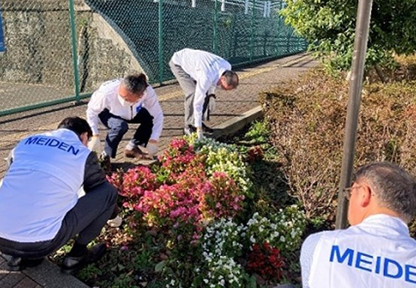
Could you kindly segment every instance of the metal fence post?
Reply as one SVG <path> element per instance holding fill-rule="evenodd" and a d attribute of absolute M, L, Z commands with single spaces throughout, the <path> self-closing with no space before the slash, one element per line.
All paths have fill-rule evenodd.
<path fill-rule="evenodd" d="M 254 26 L 255 8 L 255 1 L 257 0 L 253 0 L 252 3 L 253 3 L 252 6 L 251 23 L 250 43 L 250 52 L 249 61 L 252 62 L 253 58 L 254 48 L 253 44 L 254 40 Z"/>
<path fill-rule="evenodd" d="M 158 3 L 159 4 L 158 9 L 158 16 L 159 20 L 158 31 L 158 52 L 159 72 L 159 80 L 160 84 L 162 84 L 164 77 L 164 59 L 163 34 L 163 0 L 159 0 Z"/>
<path fill-rule="evenodd" d="M 76 103 L 80 103 L 79 79 L 78 63 L 77 54 L 77 47 L 76 38 L 77 40 L 76 32 L 75 15 L 74 6 L 74 2 L 73 0 L 69 0 L 69 8 L 71 32 L 72 52 L 73 64 L 74 86 L 75 99 Z"/>
<path fill-rule="evenodd" d="M 336 220 L 336 229 L 342 229 L 347 227 L 348 205 L 348 201 L 344 196 L 344 188 L 348 187 L 351 183 L 352 174 L 355 150 L 356 136 L 361 99 L 362 85 L 364 70 L 371 15 L 372 6 L 373 0 L 360 0 L 358 6 L 355 35 L 354 49 L 352 62 L 351 75 L 347 113 L 345 133 L 344 139 L 343 154 L 341 174 L 338 195 L 338 204 Z"/>
<path fill-rule="evenodd" d="M 215 0 L 214 10 L 215 8 L 214 14 L 214 18 L 213 35 L 213 45 L 212 50 L 213 48 L 213 53 L 216 54 L 217 52 L 217 48 L 218 44 L 217 41 L 218 41 L 217 37 L 218 37 L 217 33 L 218 15 L 218 0 Z"/>

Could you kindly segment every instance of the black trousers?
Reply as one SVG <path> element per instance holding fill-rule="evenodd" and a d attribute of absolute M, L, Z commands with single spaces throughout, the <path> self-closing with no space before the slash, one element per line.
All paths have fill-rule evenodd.
<path fill-rule="evenodd" d="M 106 137 L 105 145 L 104 149 L 105 153 L 111 157 L 111 158 L 115 158 L 118 146 L 121 141 L 123 136 L 128 130 L 128 123 L 138 123 L 140 124 L 135 133 L 132 140 L 135 145 L 141 145 L 146 146 L 150 138 L 152 132 L 153 126 L 153 116 L 151 116 L 147 109 L 141 108 L 137 115 L 131 120 L 126 120 L 109 112 L 108 108 L 103 110 L 99 115 L 100 120 L 106 127 L 110 129 Z"/>
<path fill-rule="evenodd" d="M 46 256 L 57 250 L 68 242 L 72 238 L 78 233 L 77 242 L 82 245 L 86 245 L 98 236 L 113 212 L 116 204 L 117 196 L 117 189 L 106 181 L 94 188 L 78 200 L 77 204 L 66 214 L 63 220 L 62 225 L 56 236 L 52 240 L 29 243 L 22 243 L 0 238 L 0 251 L 8 255 L 26 258 L 38 258 Z"/>

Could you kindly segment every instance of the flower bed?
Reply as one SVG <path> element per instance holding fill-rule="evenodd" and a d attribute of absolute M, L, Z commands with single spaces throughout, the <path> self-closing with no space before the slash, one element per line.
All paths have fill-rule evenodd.
<path fill-rule="evenodd" d="M 265 158 L 262 147 L 246 148 L 220 143 L 211 139 L 205 139 L 202 143 L 193 137 L 183 139 L 174 139 L 159 160 L 161 165 L 152 168 L 141 166 L 133 168 L 125 172 L 119 171 L 111 175 L 108 179 L 118 188 L 125 221 L 124 226 L 120 230 L 109 229 L 101 236 L 113 249 L 103 260 L 82 270 L 77 276 L 92 286 L 107 287 L 264 287 L 287 281 L 295 281 L 291 269 L 291 262 L 299 260 L 292 254 L 299 249 L 306 222 L 303 212 L 295 205 L 285 207 L 281 205 L 257 185 L 255 164 Z"/>

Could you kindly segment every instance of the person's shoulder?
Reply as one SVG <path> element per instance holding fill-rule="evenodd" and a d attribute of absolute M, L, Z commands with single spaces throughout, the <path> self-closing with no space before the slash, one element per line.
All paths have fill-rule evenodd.
<path fill-rule="evenodd" d="M 336 237 L 339 233 L 342 230 L 334 230 L 332 231 L 323 231 L 312 234 L 307 237 L 304 241 L 302 245 L 302 247 L 305 246 L 316 246 L 316 245 L 321 239 L 331 237 Z"/>
<path fill-rule="evenodd" d="M 101 84 L 101 85 L 98 90 L 104 92 L 111 92 L 120 85 L 121 81 L 121 79 L 112 79 L 114 80 L 107 81 Z"/>
<path fill-rule="evenodd" d="M 323 235 L 327 234 L 333 231 L 321 231 L 323 232 L 318 232 L 310 235 L 305 239 L 302 245 L 302 246 L 306 246 L 312 243 L 315 243 L 319 241 Z"/>
<path fill-rule="evenodd" d="M 146 89 L 146 93 L 156 93 L 154 88 L 150 85 L 148 85 Z"/>

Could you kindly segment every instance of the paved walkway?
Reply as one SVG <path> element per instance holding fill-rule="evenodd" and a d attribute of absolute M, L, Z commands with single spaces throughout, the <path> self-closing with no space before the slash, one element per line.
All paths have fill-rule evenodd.
<path fill-rule="evenodd" d="M 216 110 L 207 124 L 212 127 L 226 130 L 231 128 L 224 127 L 223 123 L 229 123 L 230 119 L 238 117 L 259 106 L 258 100 L 258 93 L 297 77 L 317 64 L 308 55 L 298 54 L 239 71 L 240 83 L 238 89 L 226 92 L 221 90 L 217 92 Z M 80 116 L 85 117 L 86 101 L 80 105 L 75 106 L 67 104 L 8 116 L 0 118 L 0 179 L 5 175 L 6 163 L 2 159 L 6 158 L 9 152 L 19 140 L 26 136 L 55 129 L 60 121 L 66 116 Z M 10 288 L 69 287 L 87 287 L 73 277 L 61 275 L 58 268 L 54 265 L 48 262 L 35 269 L 28 269 L 21 273 L 10 273 L 5 270 L 6 263 L 0 254 L 0 288 Z M 166 147 L 173 137 L 181 136 L 183 132 L 183 124 L 184 118 L 182 89 L 176 84 L 155 88 L 165 115 L 164 129 L 161 137 L 160 146 L 161 150 Z M 116 165 L 131 165 L 143 163 L 124 158 L 123 149 L 133 134 L 134 129 L 130 129 L 121 144 L 116 159 L 112 161 Z M 105 135 L 104 131 L 100 134 Z"/>

